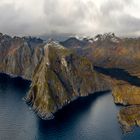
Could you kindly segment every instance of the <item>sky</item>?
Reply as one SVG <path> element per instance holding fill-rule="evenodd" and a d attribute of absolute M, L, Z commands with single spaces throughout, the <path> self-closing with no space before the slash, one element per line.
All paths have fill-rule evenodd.
<path fill-rule="evenodd" d="M 93 36 L 97 34 L 102 33 L 113 32 L 119 36 L 140 36 L 140 0 L 0 0 L 0 32 L 11 35 L 21 36 L 25 36 L 29 35 L 34 36 L 71 36 L 75 35 L 82 36 Z"/>

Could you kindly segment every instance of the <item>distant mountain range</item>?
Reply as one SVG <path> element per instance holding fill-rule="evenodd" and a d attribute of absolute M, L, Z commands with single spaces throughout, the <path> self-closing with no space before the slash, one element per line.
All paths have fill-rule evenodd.
<path fill-rule="evenodd" d="M 39 116 L 44 119 L 52 119 L 57 111 L 74 100 L 82 96 L 87 96 L 96 92 L 105 91 L 111 90 L 116 104 L 129 105 L 128 107 L 122 109 L 119 114 L 119 119 L 123 127 L 126 131 L 130 131 L 132 126 L 139 125 L 140 119 L 139 115 L 140 95 L 140 38 L 122 38 L 116 37 L 114 33 L 100 34 L 92 38 L 88 37 L 79 38 L 77 37 L 71 37 L 64 41 L 59 42 L 51 39 L 45 41 L 39 38 L 31 37 L 11 37 L 7 35 L 3 35 L 1 32 L 0 37 L 0 72 L 9 74 L 13 76 L 20 76 L 24 78 L 32 81 L 32 83 L 29 92 L 26 97 L 26 100 L 32 107 Z"/>

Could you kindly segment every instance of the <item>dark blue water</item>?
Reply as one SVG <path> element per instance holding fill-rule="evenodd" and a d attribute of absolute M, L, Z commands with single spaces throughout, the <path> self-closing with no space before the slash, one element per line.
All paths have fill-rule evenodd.
<path fill-rule="evenodd" d="M 134 76 L 130 74 L 126 71 L 124 69 L 114 68 L 106 68 L 94 66 L 94 68 L 97 72 L 102 73 L 118 80 L 122 80 L 127 82 L 131 84 L 132 85 L 134 85 L 140 87 L 140 78 L 139 78 L 136 76 Z"/>
<path fill-rule="evenodd" d="M 38 118 L 32 111 L 25 103 L 22 99 L 25 95 L 29 87 L 29 82 L 21 80 L 20 78 L 16 79 L 12 79 L 4 75 L 0 75 L 0 140 L 82 140 L 140 140 L 140 128 L 135 129 L 134 133 L 127 134 L 123 135 L 117 120 L 117 113 L 119 109 L 113 102 L 112 97 L 110 93 L 99 93 L 95 95 L 81 99 L 64 108 L 64 109 L 57 114 L 55 120 L 51 121 L 44 121 Z"/>

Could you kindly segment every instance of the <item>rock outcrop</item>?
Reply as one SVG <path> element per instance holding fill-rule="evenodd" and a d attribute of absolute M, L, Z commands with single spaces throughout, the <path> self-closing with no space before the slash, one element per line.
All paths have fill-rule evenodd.
<path fill-rule="evenodd" d="M 84 96 L 86 96 L 95 92 L 110 90 L 109 86 L 105 80 L 104 77 L 94 71 L 91 63 L 87 58 L 78 56 L 72 51 L 67 49 L 60 45 L 54 42 L 50 42 L 52 43 L 48 43 L 45 47 L 45 54 L 41 62 L 40 62 L 35 70 L 32 81 L 31 87 L 26 99 L 28 103 L 30 103 L 33 108 L 41 118 L 46 119 L 51 119 L 53 118 L 53 114 L 63 107 L 79 97 Z"/>
<path fill-rule="evenodd" d="M 112 91 L 114 99 L 114 101 L 116 104 L 120 104 L 126 106 L 121 109 L 120 110 L 118 114 L 118 118 L 121 125 L 122 125 L 122 129 L 126 132 L 132 131 L 135 125 L 136 126 L 140 126 L 140 87 L 132 85 L 123 81 L 117 81 L 115 85 L 113 87 Z"/>
<path fill-rule="evenodd" d="M 122 128 L 124 131 L 125 132 L 131 132 L 133 130 L 134 126 L 140 126 L 140 106 L 138 105 L 132 105 L 134 106 L 129 106 L 121 109 L 118 115 L 118 118 L 122 126 Z"/>
<path fill-rule="evenodd" d="M 39 62 L 44 54 L 44 50 L 43 46 L 44 46 L 43 40 L 35 38 L 27 38 L 13 37 L 9 37 L 11 36 L 1 34 L 0 37 L 0 72 L 7 73 L 16 76 L 20 76 L 26 79 L 31 80 L 32 75 L 36 66 Z"/>
<path fill-rule="evenodd" d="M 95 70 L 106 75 L 105 78 L 108 82 L 111 87 L 113 98 L 114 96 L 114 102 L 117 104 L 125 106 L 126 107 L 121 108 L 118 114 L 118 119 L 124 132 L 129 132 L 133 130 L 134 126 L 140 126 L 140 88 L 140 80 L 138 77 L 130 75 L 130 74 L 125 71 L 123 71 L 120 69 L 116 69 L 104 68 L 96 67 Z"/>

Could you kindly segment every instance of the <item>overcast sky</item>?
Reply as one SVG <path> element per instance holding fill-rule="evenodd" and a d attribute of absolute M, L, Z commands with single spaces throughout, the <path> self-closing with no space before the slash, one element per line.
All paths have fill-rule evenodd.
<path fill-rule="evenodd" d="M 113 32 L 120 36 L 140 36 L 140 0 L 0 0 L 0 32 L 5 33 L 12 35 L 18 35 L 22 36 L 27 35 L 39 36 L 45 35 L 50 36 L 56 35 L 60 36 L 67 35 L 92 36 L 99 33 Z"/>

